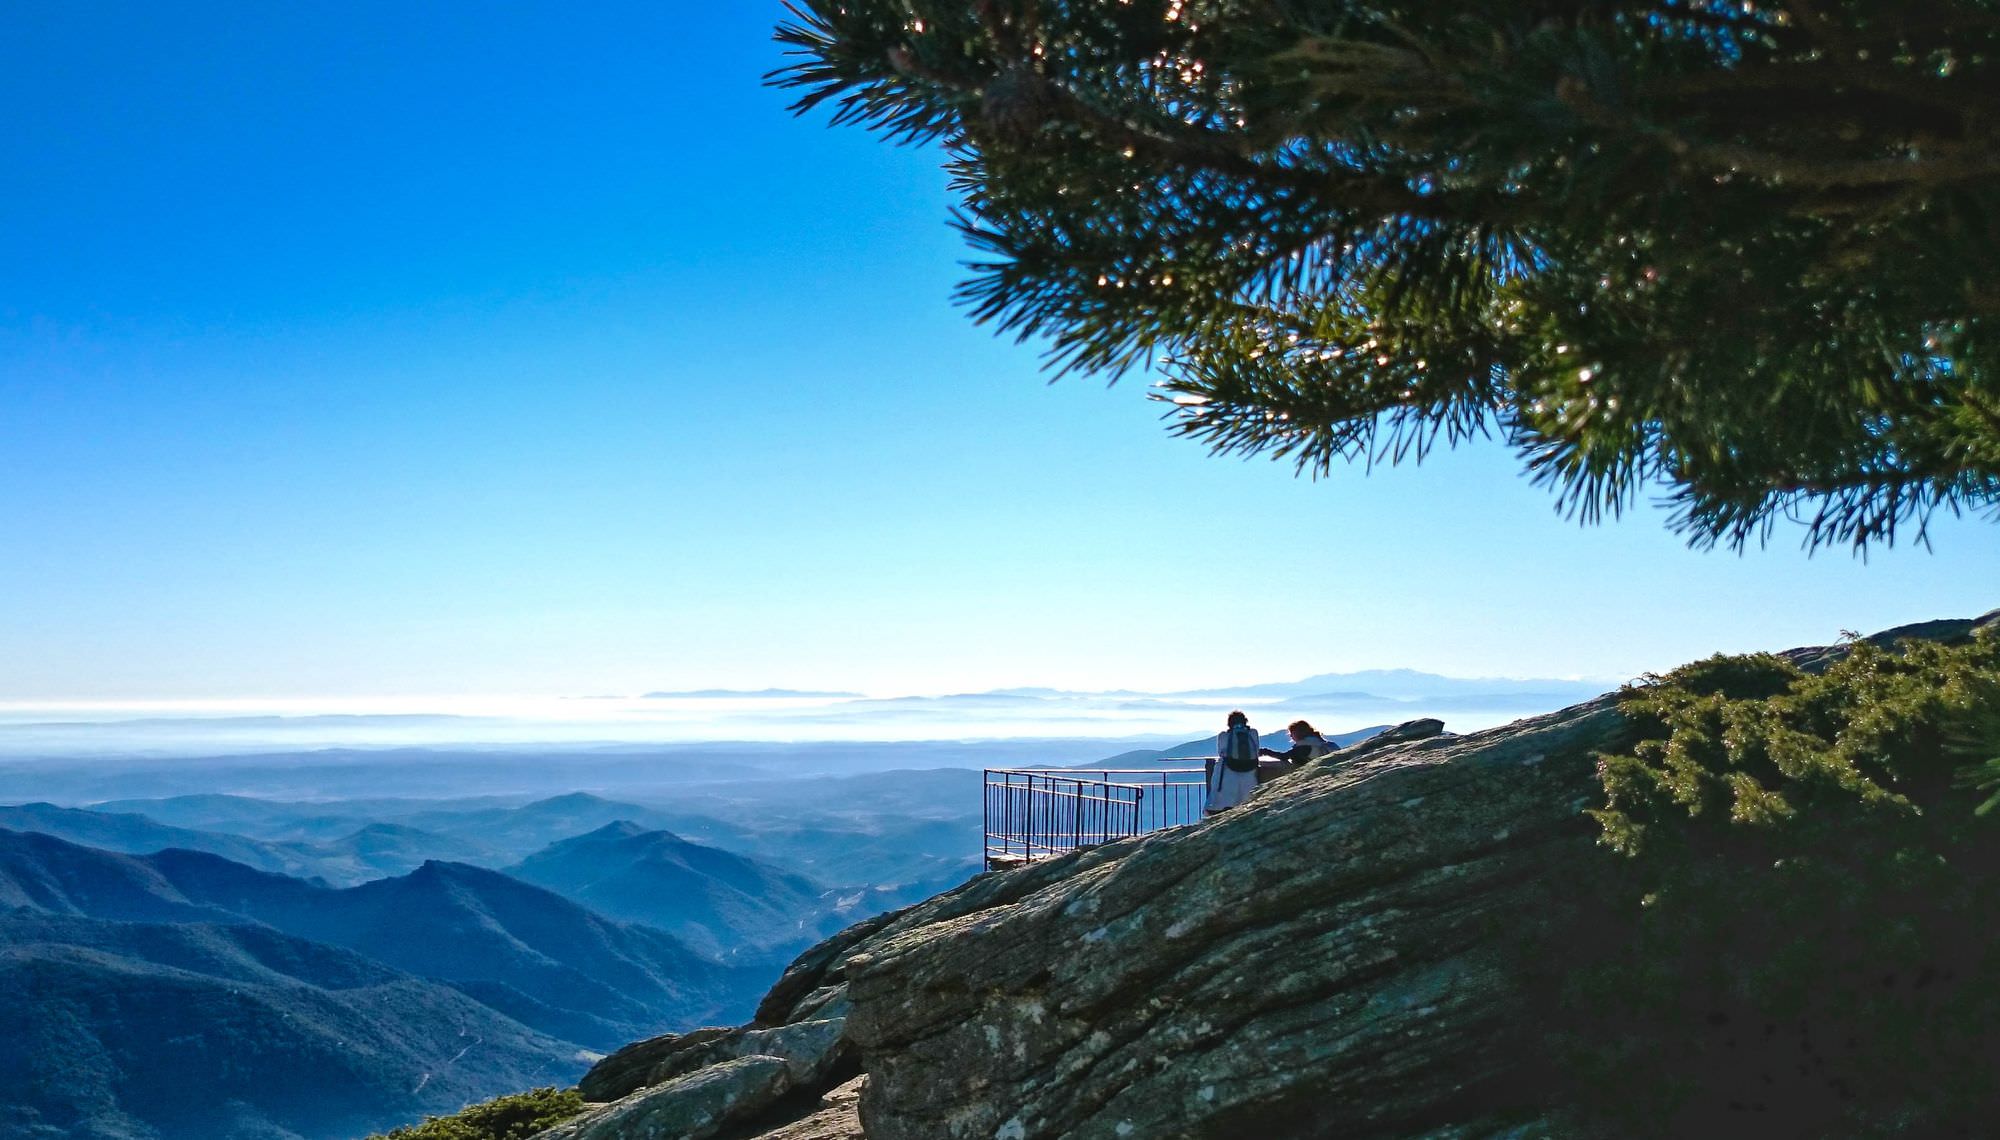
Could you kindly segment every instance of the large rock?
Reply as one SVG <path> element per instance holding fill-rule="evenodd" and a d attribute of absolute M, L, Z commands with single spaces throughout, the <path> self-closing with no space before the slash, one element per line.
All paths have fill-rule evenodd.
<path fill-rule="evenodd" d="M 687 1096 L 683 1082 L 777 1034 L 838 1025 L 870 1075 L 860 1111 L 871 1138 L 1214 1135 L 1248 1126 L 1338 1134 L 1408 1131 L 1444 1102 L 1464 1103 L 1505 1073 L 1503 967 L 1489 931 L 1495 916 L 1533 905 L 1551 844 L 1585 849 L 1591 834 L 1579 812 L 1590 784 L 1591 751 L 1614 740 L 1620 721 L 1607 700 L 1473 737 L 1441 737 L 1430 723 L 1266 785 L 1245 806 L 1201 824 L 985 876 L 924 904 L 852 929 L 805 953 L 766 998 L 752 1027 L 643 1042 L 603 1061 L 584 1088 L 627 1099 L 564 1138 L 647 1137 L 634 1106 Z"/>
<path fill-rule="evenodd" d="M 1607 700 L 1486 734 L 1388 745 L 1333 768 L 1311 768 L 1264 787 L 1246 807 L 1185 830 L 1077 860 L 1045 886 L 1016 900 L 871 939 L 842 961 L 853 1007 L 848 1026 L 870 1074 L 861 1117 L 874 1140 L 1231 1135 L 1405 1135 L 1511 1108 L 1522 986 L 1510 984 L 1520 947 L 1494 933 L 1507 917 L 1540 912 L 1549 901 L 1548 870 L 1589 852 L 1593 753 L 1616 742 L 1623 722 Z"/>
<path fill-rule="evenodd" d="M 865 1135 L 858 1116 L 858 1102 L 867 1079 L 863 1075 L 838 1086 L 824 1095 L 808 1114 L 795 1121 L 774 1126 L 771 1130 L 758 1132 L 758 1140 L 864 1140 Z"/>
<path fill-rule="evenodd" d="M 790 1066 L 780 1058 L 753 1055 L 728 1059 L 628 1097 L 539 1134 L 546 1140 L 703 1140 L 771 1108 L 795 1088 Z"/>
<path fill-rule="evenodd" d="M 678 1034 L 664 1034 L 627 1045 L 596 1063 L 579 1082 L 579 1092 L 588 1102 L 613 1101 L 675 1075 L 666 1069 L 677 1057 L 694 1054 L 709 1043 L 737 1032 L 727 1027 L 705 1027 Z"/>
<path fill-rule="evenodd" d="M 1204 822 L 982 877 L 916 907 L 854 927 L 803 954 L 759 1006 L 755 1023 L 730 1033 L 644 1043 L 606 1061 L 590 1087 L 626 1098 L 586 1118 L 590 1131 L 552 1133 L 583 1140 L 649 1136 L 658 1105 L 689 1095 L 710 1073 L 755 1086 L 729 1114 L 737 1135 L 792 1136 L 826 1106 L 810 1099 L 865 1069 L 859 1120 L 872 1140 L 1272 1136 L 1546 1136 L 1557 1130 L 1537 1044 L 1536 992 L 1578 912 L 1569 880 L 1578 860 L 1593 859 L 1596 828 L 1581 811 L 1599 798 L 1594 756 L 1624 743 L 1626 727 L 1610 696 L 1565 711 L 1466 736 L 1443 735 L 1435 723 L 1412 724 L 1261 787 L 1246 805 Z M 1959 637 L 1976 623 L 1955 621 L 1900 632 Z M 1795 652 L 1816 667 L 1840 650 Z"/>

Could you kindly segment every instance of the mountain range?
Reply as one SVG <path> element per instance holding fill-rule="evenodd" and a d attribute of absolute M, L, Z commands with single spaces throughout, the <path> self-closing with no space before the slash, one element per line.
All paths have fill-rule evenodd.
<path fill-rule="evenodd" d="M 802 690 L 778 688 L 767 688 L 758 690 L 709 689 L 670 691 L 655 691 L 642 694 L 643 699 L 703 698 L 710 699 L 805 699 L 809 698 L 836 699 L 860 697 L 859 693 L 842 691 Z"/>
<path fill-rule="evenodd" d="M 224 831 L 174 826 L 137 812 L 65 808 L 47 802 L 0 806 L 0 827 L 56 835 L 80 844 L 131 854 L 142 854 L 173 848 L 202 851 L 260 870 L 345 885 L 406 873 L 432 858 L 484 863 L 493 852 L 481 843 L 396 824 L 352 819 L 340 821 L 338 838 L 320 841 L 263 839 Z"/>
<path fill-rule="evenodd" d="M 1042 701 L 1084 698 L 1206 698 L 1225 697 L 1289 698 L 1327 695 L 1395 701 L 1443 700 L 1461 704 L 1499 697 L 1564 695 L 1580 701 L 1604 690 L 1604 681 L 1557 678 L 1466 678 L 1401 668 L 1317 674 L 1292 681 L 1251 683 L 1176 690 L 1148 691 L 1125 688 L 1100 690 L 1034 686 L 1019 686 L 951 693 L 872 696 L 853 692 L 780 689 L 745 690 L 715 689 L 646 692 L 642 698 L 770 699 L 775 698 L 856 700 L 860 705 L 931 702 L 968 705 L 1016 700 Z"/>
<path fill-rule="evenodd" d="M 697 1024 L 742 1006 L 757 980 L 707 960 L 665 932 L 612 921 L 541 888 L 475 867 L 433 861 L 406 875 L 339 889 L 249 868 L 206 853 L 173 849 L 139 857 L 77 846 L 52 836 L 0 830 L 0 906 L 120 922 L 258 924 L 300 939 L 351 950 L 380 963 L 448 984 L 533 1029 L 599 1049 L 667 1028 Z"/>
<path fill-rule="evenodd" d="M 873 697 L 848 702 L 843 708 L 849 711 L 905 712 L 941 715 L 953 710 L 991 710 L 1023 706 L 1110 703 L 1110 708 L 1202 710 L 1219 702 L 1250 701 L 1319 708 L 1323 712 L 1342 706 L 1423 706 L 1428 713 L 1473 709 L 1551 708 L 1591 698 L 1604 690 L 1605 682 L 1567 679 L 1460 678 L 1407 669 L 1392 669 L 1320 674 L 1296 680 L 1158 692 L 1020 687 L 937 695 Z"/>
<path fill-rule="evenodd" d="M 215 794 L 107 801 L 83 811 L 36 804 L 34 813 L 0 814 L 0 825 L 57 834 L 78 842 L 139 854 L 175 845 L 228 855 L 232 841 L 248 865 L 348 884 L 352 857 L 339 851 L 375 836 L 394 836 L 393 851 L 367 857 L 380 874 L 403 873 L 431 857 L 503 869 L 553 844 L 621 821 L 741 854 L 851 896 L 868 890 L 883 908 L 904 905 L 956 884 L 979 869 L 979 771 L 945 769 L 689 787 L 677 793 L 673 810 L 581 792 L 525 802 L 479 797 L 451 800 L 388 799 L 327 802 L 285 802 Z M 90 816 L 107 813 L 144 819 L 120 834 Z M 275 851 L 240 847 L 246 835 L 280 845 Z M 163 819 L 180 830 L 160 828 Z"/>
<path fill-rule="evenodd" d="M 1336 695 L 1347 698 L 1368 697 L 1393 701 L 1438 701 L 1463 706 L 1498 698 L 1554 699 L 1567 704 L 1600 695 L 1607 685 L 1601 680 L 1497 678 L 1461 678 L 1407 669 L 1389 669 L 1320 674 L 1293 681 L 1264 683 L 1180 691 L 1161 695 L 1180 697 L 1227 696 L 1278 698 L 1310 698 L 1322 695 Z"/>

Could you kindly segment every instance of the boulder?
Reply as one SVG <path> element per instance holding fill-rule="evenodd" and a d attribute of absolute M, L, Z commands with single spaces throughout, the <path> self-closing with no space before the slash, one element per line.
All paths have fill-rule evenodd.
<path fill-rule="evenodd" d="M 757 1133 L 757 1140 L 862 1140 L 865 1136 L 858 1115 L 858 1102 L 867 1077 L 854 1078 L 826 1093 L 808 1114 L 795 1121 L 775 1126 L 769 1130 Z"/>
<path fill-rule="evenodd" d="M 834 1017 L 800 1021 L 772 1028 L 699 1029 L 686 1034 L 657 1037 L 624 1048 L 592 1067 L 578 1086 L 587 1101 L 611 1101 L 725 1061 L 751 1056 L 776 1058 L 785 1064 L 793 1087 L 820 1088 L 853 1053 L 843 1034 L 844 1018 Z"/>
<path fill-rule="evenodd" d="M 608 1102 L 666 1078 L 652 1076 L 677 1056 L 695 1051 L 701 1046 L 738 1031 L 725 1027 L 704 1027 L 681 1034 L 666 1034 L 627 1045 L 596 1063 L 579 1082 L 579 1091 L 587 1102 Z"/>
<path fill-rule="evenodd" d="M 789 1064 L 781 1058 L 752 1055 L 720 1061 L 691 1074 L 645 1090 L 538 1134 L 537 1140 L 704 1140 L 770 1109 L 795 1088 Z"/>
<path fill-rule="evenodd" d="M 1435 718 L 1423 718 L 1398 724 L 1335 754 L 1337 758 L 1346 758 L 1360 753 L 1379 750 L 1387 746 L 1437 738 L 1445 734 L 1444 722 Z"/>

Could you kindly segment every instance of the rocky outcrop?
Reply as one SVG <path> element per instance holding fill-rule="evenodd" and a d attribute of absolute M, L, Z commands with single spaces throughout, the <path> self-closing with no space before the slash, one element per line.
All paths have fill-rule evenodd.
<path fill-rule="evenodd" d="M 738 1135 L 781 1136 L 829 1107 L 815 1097 L 865 1069 L 858 1116 L 872 1140 L 1269 1136 L 1548 1135 L 1534 1046 L 1534 971 L 1561 939 L 1571 910 L 1563 870 L 1592 855 L 1596 827 L 1580 812 L 1596 800 L 1595 753 L 1620 745 L 1626 727 L 1609 696 L 1562 712 L 1463 737 L 1415 723 L 1261 787 L 1247 804 L 1206 822 L 978 878 L 956 891 L 848 930 L 801 956 L 742 1029 L 646 1041 L 605 1060 L 584 1088 L 623 1099 L 549 1135 L 577 1140 L 687 1134 L 656 1131 L 670 1110 L 719 1121 L 708 1108 L 723 1083 L 745 1090 L 723 1123 Z M 1929 636 L 1962 634 L 1973 623 L 1956 623 Z"/>
<path fill-rule="evenodd" d="M 1516 950 L 1493 932 L 1506 916 L 1534 913 L 1549 901 L 1546 871 L 1594 842 L 1585 816 L 1594 752 L 1615 742 L 1622 722 L 1607 701 L 1474 736 L 1387 743 L 1335 768 L 1311 768 L 1266 786 L 1245 809 L 1173 835 L 1108 852 L 1015 901 L 879 936 L 842 960 L 854 1009 L 848 1031 L 868 1059 L 862 1119 L 877 1140 L 954 1137 L 1158 1137 L 1204 1135 L 1408 1135 L 1508 1108 L 1518 987 L 1507 980 Z"/>
<path fill-rule="evenodd" d="M 550 1140 L 708 1140 L 728 1127 L 765 1112 L 797 1087 L 786 1062 L 776 1057 L 749 1055 L 715 1062 L 697 1071 L 636 1093 L 543 1133 Z"/>
<path fill-rule="evenodd" d="M 615 1101 L 639 1090 L 664 1083 L 726 1061 L 755 1056 L 774 1058 L 784 1063 L 792 1087 L 824 1088 L 837 1074 L 850 1077 L 854 1052 L 844 1033 L 844 1018 L 836 1015 L 797 1020 L 776 1027 L 704 1028 L 680 1035 L 665 1035 L 631 1045 L 596 1064 L 580 1083 L 579 1090 L 588 1101 Z"/>
<path fill-rule="evenodd" d="M 862 1140 L 865 1136 L 858 1114 L 858 1104 L 867 1079 L 862 1075 L 827 1092 L 806 1116 L 758 1134 L 758 1140 Z"/>
<path fill-rule="evenodd" d="M 1201 1136 L 1257 1126 L 1348 1135 L 1398 1134 L 1439 1119 L 1441 1105 L 1472 1105 L 1507 1072 L 1504 964 L 1489 935 L 1495 917 L 1535 907 L 1552 847 L 1587 848 L 1592 836 L 1580 814 L 1595 750 L 1614 740 L 1620 722 L 1607 701 L 1470 737 L 1441 736 L 1435 723 L 1418 725 L 1267 785 L 1245 807 L 1202 824 L 978 878 L 959 890 L 844 932 L 802 956 L 766 997 L 752 1026 L 643 1041 L 604 1060 L 583 1084 L 587 1097 L 617 1101 L 548 1135 L 550 1140 L 679 1135 L 702 1136 L 770 1114 L 770 1128 L 792 1127 L 800 1090 L 820 1091 L 861 1065 L 869 1075 L 860 1110 L 871 1138 Z M 714 1109 L 724 1088 L 737 1098 L 726 1121 Z"/>

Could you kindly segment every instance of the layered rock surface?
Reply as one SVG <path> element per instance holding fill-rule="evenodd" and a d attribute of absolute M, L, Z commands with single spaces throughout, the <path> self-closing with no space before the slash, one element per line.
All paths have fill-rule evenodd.
<path fill-rule="evenodd" d="M 1047 880 L 985 908 L 881 933 L 841 960 L 852 1006 L 849 1035 L 866 1055 L 870 1082 L 861 1110 L 871 1137 L 1160 1137 L 1184 1135 L 1399 1135 L 1482 1120 L 1506 1104 L 1518 1015 L 1507 976 L 1513 950 L 1492 936 L 1497 921 L 1547 904 L 1546 869 L 1593 842 L 1584 816 L 1595 750 L 1612 744 L 1622 724 L 1607 701 L 1478 736 L 1388 743 L 1335 768 L 1313 767 L 1265 787 L 1245 809 L 1176 834 L 1085 854 L 1067 868 L 1044 864 L 1022 876 Z"/>
<path fill-rule="evenodd" d="M 872 1140 L 1263 1136 L 1546 1136 L 1547 1093 L 1534 1049 L 1534 976 L 1572 917 L 1564 868 L 1594 856 L 1595 754 L 1620 745 L 1626 728 L 1610 697 L 1467 737 L 1437 735 L 1437 723 L 1416 724 L 1262 787 L 1245 806 L 1205 822 L 995 874 L 902 912 L 855 926 L 802 955 L 760 1005 L 753 1025 L 643 1042 L 605 1060 L 584 1084 L 586 1096 L 616 1101 L 548 1136 L 596 1140 L 675 1135 L 792 1136 L 810 1119 L 845 1120 L 818 1095 L 865 1070 L 858 1120 Z M 654 1130 L 669 1110 L 701 1114 L 725 1081 L 745 1090 L 727 1111 L 686 1134 Z M 1962 635 L 1974 622 L 1924 626 L 1925 636 Z"/>

